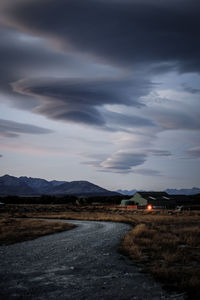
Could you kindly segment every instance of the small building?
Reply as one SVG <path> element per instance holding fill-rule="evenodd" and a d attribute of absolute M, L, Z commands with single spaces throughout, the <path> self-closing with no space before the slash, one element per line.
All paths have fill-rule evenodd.
<path fill-rule="evenodd" d="M 136 205 L 141 206 L 146 206 L 150 204 L 153 205 L 161 205 L 161 206 L 165 203 L 170 200 L 170 196 L 165 192 L 136 192 L 135 195 L 128 201 L 133 201 Z"/>
<path fill-rule="evenodd" d="M 127 206 L 130 205 L 137 205 L 138 208 L 147 208 L 148 204 L 152 206 L 152 208 L 159 209 L 174 209 L 178 206 L 183 206 L 183 210 L 188 208 L 192 209 L 192 207 L 197 208 L 198 210 L 197 206 L 199 203 L 198 198 L 197 200 L 193 199 L 192 198 L 191 196 L 181 195 L 170 195 L 165 192 L 136 192 L 133 196 L 133 197 L 128 200 L 126 199 L 122 200 L 121 205 Z"/>

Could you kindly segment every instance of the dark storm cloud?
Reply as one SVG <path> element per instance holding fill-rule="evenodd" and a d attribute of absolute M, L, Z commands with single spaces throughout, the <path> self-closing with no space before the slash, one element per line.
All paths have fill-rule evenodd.
<path fill-rule="evenodd" d="M 0 154 L 0 158 L 2 158 L 4 156 Z"/>
<path fill-rule="evenodd" d="M 186 153 L 187 155 L 188 153 L 189 157 L 195 159 L 200 158 L 200 145 L 199 147 L 195 147 L 187 150 Z"/>
<path fill-rule="evenodd" d="M 12 84 L 14 91 L 26 95 L 35 97 L 41 100 L 41 105 L 35 108 L 35 112 L 46 116 L 53 119 L 68 121 L 79 123 L 84 123 L 89 125 L 106 126 L 106 119 L 111 118 L 111 123 L 119 117 L 119 124 L 124 122 L 124 126 L 139 126 L 154 125 L 150 120 L 140 117 L 136 117 L 132 118 L 128 116 L 127 118 L 121 114 L 113 113 L 105 111 L 103 115 L 99 108 L 107 104 L 121 104 L 131 106 L 140 107 L 144 105 L 140 102 L 140 98 L 148 93 L 151 88 L 151 84 L 144 79 L 137 78 L 132 80 L 117 79 L 113 80 L 109 79 L 84 80 L 80 79 L 57 79 L 21 80 Z"/>
<path fill-rule="evenodd" d="M 18 137 L 20 133 L 21 134 L 47 134 L 52 132 L 51 130 L 44 128 L 32 125 L 29 124 L 16 122 L 2 119 L 0 119 L 0 136 L 7 137 Z"/>
<path fill-rule="evenodd" d="M 0 69 L 3 74 L 1 72 L 1 79 L 3 79 L 5 75 L 13 76 L 17 73 L 18 75 L 27 74 L 31 71 L 43 70 L 45 68 L 52 71 L 54 67 L 56 71 L 58 69 L 62 71 L 67 69 L 76 66 L 81 62 L 77 59 L 60 51 L 55 51 L 51 50 L 50 45 L 44 42 L 44 40 L 39 37 L 35 37 L 24 33 L 17 30 L 11 29 L 5 27 L 1 27 L 0 30 L 1 41 L 0 46 L 0 52 L 1 62 Z"/>
<path fill-rule="evenodd" d="M 29 97 L 23 97 L 23 95 L 19 96 L 13 92 L 9 83 L 20 79 L 27 76 L 30 77 L 37 73 L 41 74 L 43 73 L 55 75 L 56 72 L 66 72 L 79 64 L 80 65 L 79 60 L 75 61 L 73 57 L 60 52 L 53 51 L 46 46 L 43 40 L 39 38 L 27 35 L 17 30 L 2 27 L 0 30 L 1 43 L 0 44 L 0 91 L 5 95 L 11 96 L 10 101 L 16 106 L 25 109 L 31 108 L 37 105 L 37 101 Z"/>
<path fill-rule="evenodd" d="M 64 62 L 64 56 L 60 53 L 52 52 L 41 42 L 39 38 L 35 38 L 24 34 L 16 30 L 11 30 L 7 28 L 1 28 L 0 30 L 1 42 L 0 46 L 1 66 L 0 64 L 1 72 L 1 79 L 8 76 L 16 76 L 16 73 L 21 74 L 25 72 L 36 70 L 42 67 L 48 67 L 48 69 L 50 65 L 62 67 Z"/>
<path fill-rule="evenodd" d="M 182 84 L 184 90 L 189 93 L 194 94 L 200 94 L 200 89 L 188 86 L 187 84 Z"/>
<path fill-rule="evenodd" d="M 199 61 L 200 45 L 198 35 L 200 22 L 198 16 L 200 6 L 197 1 L 191 0 L 189 4 L 186 0 L 164 1 L 129 1 L 67 0 L 58 1 L 54 0 L 41 1 L 37 0 L 24 1 L 20 0 L 13 1 L 7 0 L 0 3 L 2 22 L 12 25 L 18 30 L 5 28 L 1 29 L 2 42 L 0 46 L 0 56 L 2 60 L 0 68 L 0 89 L 14 94 L 15 98 L 13 102 L 18 107 L 31 109 L 52 119 L 60 120 L 104 127 L 108 130 L 117 130 L 117 127 L 140 127 L 157 125 L 152 120 L 138 116 L 130 116 L 106 111 L 102 112 L 99 108 L 106 104 L 120 104 L 141 107 L 142 103 L 141 98 L 149 93 L 153 87 L 147 79 L 148 72 L 144 73 L 144 69 L 152 69 L 154 73 L 164 72 L 179 65 L 182 70 L 196 70 L 200 65 Z M 119 65 L 129 67 L 133 70 L 136 79 L 102 80 L 69 82 L 71 80 L 45 80 L 41 78 L 37 82 L 29 80 L 18 82 L 20 78 L 33 77 L 38 72 L 39 78 L 44 69 L 49 72 L 50 76 L 54 77 L 53 70 L 65 70 L 71 64 L 68 55 L 51 48 L 53 46 L 58 49 L 62 46 L 65 51 L 74 50 L 82 54 L 92 54 L 95 58 Z M 188 128 L 194 128 L 198 122 L 183 116 L 175 115 L 173 117 L 158 119 L 159 125 L 165 129 Z M 14 91 L 10 90 L 9 82 L 14 82 Z M 50 40 L 47 44 L 41 36 Z M 71 65 L 75 64 L 75 58 Z"/>
<path fill-rule="evenodd" d="M 29 1 L 5 1 L 6 9 L 2 9 L 4 20 L 13 25 L 28 32 L 32 32 L 60 42 L 65 49 L 74 49 L 83 53 L 87 53 L 116 64 L 128 66 L 135 64 L 149 65 L 156 64 L 162 69 L 162 63 L 164 63 L 164 70 L 167 63 L 175 65 L 182 71 L 200 71 L 200 41 L 199 37 L 200 19 L 200 3 L 198 0 L 150 1 L 117 1 L 83 0 L 64 0 L 60 1 L 52 0 L 43 1 L 39 0 L 31 0 Z"/>

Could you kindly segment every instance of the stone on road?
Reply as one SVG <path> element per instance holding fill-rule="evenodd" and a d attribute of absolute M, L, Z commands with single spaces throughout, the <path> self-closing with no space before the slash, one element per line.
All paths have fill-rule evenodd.
<path fill-rule="evenodd" d="M 69 221 L 79 226 L 72 230 L 60 233 L 49 235 L 30 241 L 0 247 L 0 299 L 68 299 L 72 300 L 91 299 L 91 300 L 100 299 L 173 299 L 174 297 L 168 294 L 161 289 L 160 285 L 153 280 L 150 276 L 140 273 L 137 267 L 135 266 L 126 258 L 117 253 L 117 248 L 123 236 L 131 228 L 125 224 L 106 222 L 75 221 Z"/>

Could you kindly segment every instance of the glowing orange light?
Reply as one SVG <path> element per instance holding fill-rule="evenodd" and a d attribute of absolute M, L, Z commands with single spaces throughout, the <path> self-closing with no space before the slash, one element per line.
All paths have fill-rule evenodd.
<path fill-rule="evenodd" d="M 152 205 L 148 205 L 147 208 L 147 210 L 152 210 Z"/>

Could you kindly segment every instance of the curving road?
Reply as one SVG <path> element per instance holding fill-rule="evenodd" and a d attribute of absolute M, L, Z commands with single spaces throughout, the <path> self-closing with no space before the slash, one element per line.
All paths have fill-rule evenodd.
<path fill-rule="evenodd" d="M 130 227 L 124 224 L 105 222 L 73 221 L 69 221 L 79 226 L 72 230 L 56 234 L 45 236 L 34 240 L 7 246 L 0 247 L 0 299 L 65 299 L 76 300 L 89 299 L 116 299 L 124 300 L 131 299 L 180 299 L 180 297 L 167 295 L 158 284 L 153 281 L 150 277 L 139 272 L 138 268 L 132 265 L 130 261 L 117 253 L 116 249 L 123 235 L 128 231 Z"/>

